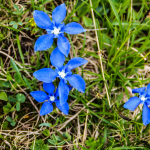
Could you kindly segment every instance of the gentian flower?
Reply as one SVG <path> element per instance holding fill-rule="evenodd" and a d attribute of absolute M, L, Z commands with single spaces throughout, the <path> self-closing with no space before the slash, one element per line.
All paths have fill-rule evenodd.
<path fill-rule="evenodd" d="M 150 122 L 150 108 L 147 106 L 150 105 L 150 84 L 148 84 L 147 89 L 146 91 L 146 87 L 139 88 L 135 89 L 132 90 L 132 93 L 139 93 L 139 97 L 136 96 L 131 98 L 124 104 L 124 108 L 128 109 L 132 111 L 133 111 L 137 108 L 139 104 L 144 104 L 143 109 L 142 118 L 144 126 L 145 125 L 149 124 Z"/>
<path fill-rule="evenodd" d="M 69 110 L 69 106 L 67 102 L 66 102 L 62 105 L 60 105 L 60 100 L 58 98 L 59 94 L 58 93 L 58 88 L 54 94 L 55 86 L 54 87 L 53 83 L 43 83 L 43 89 L 49 94 L 47 94 L 43 91 L 34 91 L 30 93 L 35 100 L 39 102 L 44 102 L 41 108 L 40 113 L 41 116 L 44 115 L 51 113 L 53 111 L 53 107 L 52 103 L 56 102 L 54 103 L 56 103 L 56 107 L 62 111 L 65 115 L 68 115 Z"/>
<path fill-rule="evenodd" d="M 71 84 L 70 85 L 77 89 L 79 91 L 83 93 L 85 92 L 85 83 L 84 79 L 80 76 L 76 74 L 72 74 L 71 70 L 84 64 L 88 62 L 88 61 L 82 58 L 78 57 L 72 58 L 64 67 L 63 65 L 65 60 L 65 56 L 60 52 L 58 48 L 56 48 L 52 53 L 50 57 L 51 63 L 52 65 L 56 67 L 56 69 L 54 70 L 50 68 L 44 68 L 37 71 L 33 74 L 35 78 L 46 83 L 50 83 L 54 81 L 57 76 L 60 80 L 58 87 L 59 96 L 60 102 L 61 105 L 65 104 L 66 100 L 67 101 L 69 93 L 69 88 L 67 84 L 66 85 L 67 81 Z"/>
<path fill-rule="evenodd" d="M 45 12 L 37 10 L 35 10 L 33 14 L 34 20 L 38 27 L 45 29 L 46 29 L 47 33 L 46 35 L 43 35 L 38 38 L 36 42 L 34 47 L 35 51 L 40 51 L 49 49 L 52 46 L 54 37 L 55 38 L 58 38 L 57 45 L 60 51 L 66 56 L 67 56 L 70 50 L 70 44 L 67 38 L 65 37 L 64 36 L 64 32 L 70 34 L 78 34 L 82 32 L 85 32 L 85 30 L 79 23 L 73 22 L 66 25 L 63 23 L 62 22 L 64 19 L 66 15 L 66 8 L 65 4 L 61 4 L 54 9 L 52 13 L 52 17 L 53 21 L 51 21 L 49 17 Z"/>

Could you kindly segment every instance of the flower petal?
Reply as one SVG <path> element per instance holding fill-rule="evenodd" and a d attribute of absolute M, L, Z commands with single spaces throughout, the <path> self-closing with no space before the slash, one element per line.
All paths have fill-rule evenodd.
<path fill-rule="evenodd" d="M 146 87 L 144 87 L 140 88 L 132 89 L 132 93 L 143 93 L 145 91 Z"/>
<path fill-rule="evenodd" d="M 57 68 L 57 69 L 61 69 L 63 66 L 65 59 L 65 57 L 63 53 L 61 53 L 59 49 L 57 48 L 59 47 L 56 47 L 51 54 L 50 58 L 51 62 L 51 64 Z"/>
<path fill-rule="evenodd" d="M 63 31 L 69 34 L 78 34 L 82 32 L 85 32 L 86 31 L 80 24 L 75 22 L 72 22 L 68 24 L 63 28 L 62 32 Z"/>
<path fill-rule="evenodd" d="M 43 11 L 35 10 L 33 13 L 34 20 L 38 27 L 45 29 L 49 29 L 47 28 L 53 29 L 53 24 L 50 19 L 48 15 L 49 14 L 47 14 L 44 12 Z"/>
<path fill-rule="evenodd" d="M 150 123 L 150 109 L 144 102 L 143 111 L 142 117 L 143 121 L 143 124 L 146 125 Z"/>
<path fill-rule="evenodd" d="M 150 97 L 150 82 L 147 86 L 147 93 Z"/>
<path fill-rule="evenodd" d="M 71 70 L 84 64 L 88 62 L 88 61 L 84 59 L 79 57 L 74 57 L 76 58 L 72 58 L 71 61 L 70 59 L 67 65 L 64 67 L 67 67 L 67 71 L 71 71 Z"/>
<path fill-rule="evenodd" d="M 40 81 L 47 83 L 50 83 L 54 81 L 57 76 L 57 72 L 56 74 L 51 68 L 45 68 L 41 69 L 33 73 L 33 76 Z"/>
<path fill-rule="evenodd" d="M 55 85 L 54 87 L 53 83 L 43 83 L 43 88 L 49 95 L 53 94 L 54 90 L 55 90 Z"/>
<path fill-rule="evenodd" d="M 39 102 L 43 102 L 48 99 L 48 95 L 43 91 L 34 91 L 30 93 L 33 98 L 37 101 Z"/>
<path fill-rule="evenodd" d="M 43 35 L 39 37 L 35 43 L 34 50 L 37 51 L 41 51 L 49 49 L 52 45 L 53 43 L 53 36 L 51 33 L 50 35 L 48 34 L 44 35 Z"/>
<path fill-rule="evenodd" d="M 79 91 L 83 93 L 85 92 L 85 83 L 84 79 L 80 76 L 76 74 L 72 75 L 71 75 L 67 77 L 66 78 L 72 86 L 78 90 Z"/>
<path fill-rule="evenodd" d="M 64 80 L 60 80 L 60 82 L 58 86 L 58 91 L 59 95 L 60 105 L 62 105 L 67 101 L 69 93 L 69 88 L 67 84 L 66 86 L 66 82 L 65 84 Z"/>
<path fill-rule="evenodd" d="M 60 105 L 60 101 L 58 99 L 56 102 L 56 107 L 62 111 L 65 115 L 68 115 L 69 111 L 69 106 L 67 102 L 62 105 Z"/>
<path fill-rule="evenodd" d="M 131 97 L 124 105 L 123 107 L 132 111 L 134 111 L 139 104 L 140 104 L 141 100 L 137 97 Z"/>
<path fill-rule="evenodd" d="M 44 115 L 51 113 L 53 110 L 53 106 L 51 102 L 44 102 L 41 108 L 40 113 L 41 116 Z"/>
<path fill-rule="evenodd" d="M 56 24 L 59 24 L 65 19 L 66 15 L 66 10 L 67 12 L 66 7 L 64 3 L 60 5 L 55 8 L 52 13 L 52 18 Z"/>
<path fill-rule="evenodd" d="M 67 57 L 69 53 L 70 49 L 70 44 L 67 38 L 60 35 L 58 37 L 57 45 L 59 50 Z"/>

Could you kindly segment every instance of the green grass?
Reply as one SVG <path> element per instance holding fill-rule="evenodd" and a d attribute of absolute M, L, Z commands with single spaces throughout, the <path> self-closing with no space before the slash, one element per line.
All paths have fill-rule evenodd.
<path fill-rule="evenodd" d="M 48 115 L 40 117 L 37 110 L 40 110 L 41 104 L 36 102 L 30 95 L 30 91 L 42 90 L 42 82 L 37 81 L 32 74 L 37 70 L 46 67 L 52 67 L 49 61 L 50 54 L 56 46 L 56 42 L 49 50 L 42 52 L 34 52 L 34 44 L 36 40 L 40 35 L 45 34 L 45 31 L 35 26 L 31 26 L 29 20 L 33 17 L 32 13 L 35 9 L 42 10 L 50 14 L 55 7 L 61 3 L 61 1 L 48 0 L 28 1 L 20 1 L 18 5 L 19 11 L 22 7 L 25 10 L 19 14 L 15 14 L 16 11 L 12 0 L 7 1 L 3 0 L 0 4 L 0 61 L 0 148 L 11 149 L 15 150 L 22 149 L 45 149 L 56 149 L 61 150 L 65 149 L 100 150 L 105 150 L 139 149 L 146 150 L 150 149 L 150 142 L 149 137 L 150 129 L 150 125 L 144 126 L 142 122 L 142 107 L 140 106 L 133 112 L 123 108 L 123 104 L 132 96 L 131 89 L 138 87 L 146 86 L 150 81 L 149 75 L 150 33 L 149 35 L 150 22 L 147 17 L 141 25 L 142 19 L 149 8 L 149 0 L 121 0 L 101 0 L 93 1 L 93 6 L 92 8 L 89 0 L 80 0 L 72 2 L 71 0 L 65 1 L 68 10 L 65 23 L 73 22 L 77 19 L 88 32 L 71 36 L 66 36 L 69 40 L 71 44 L 71 50 L 68 58 L 66 58 L 66 63 L 71 58 L 77 56 L 82 57 L 88 60 L 88 64 L 73 71 L 83 76 L 86 82 L 86 92 L 83 94 L 74 89 L 70 92 L 68 102 L 70 106 L 69 116 L 62 115 L 60 111 L 56 109 Z M 102 63 L 104 70 L 104 76 L 103 78 L 98 52 L 98 47 L 95 34 L 94 25 L 92 24 L 87 28 L 83 19 L 84 15 L 94 22 L 91 12 L 93 7 L 99 44 L 102 51 Z M 21 92 L 26 98 L 25 102 L 21 104 L 21 108 L 16 111 L 17 102 L 16 95 Z M 13 26 L 8 24 L 12 21 L 18 22 L 21 21 L 24 25 L 18 25 L 17 30 Z M 105 84 L 107 85 L 111 105 L 109 107 L 108 99 L 106 91 Z M 11 125 L 7 117 L 11 117 L 14 123 L 16 122 L 15 126 Z M 43 126 L 38 126 L 43 123 L 50 123 Z M 126 120 L 119 116 L 130 118 Z"/>

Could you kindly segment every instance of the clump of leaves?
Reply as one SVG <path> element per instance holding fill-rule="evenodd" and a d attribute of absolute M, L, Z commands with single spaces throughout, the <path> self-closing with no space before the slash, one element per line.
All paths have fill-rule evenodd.
<path fill-rule="evenodd" d="M 7 104 L 3 106 L 3 110 L 5 114 L 8 114 L 10 112 L 16 111 L 15 110 L 14 106 L 13 108 L 12 105 L 8 102 Z"/>
<path fill-rule="evenodd" d="M 41 139 L 37 140 L 36 141 L 32 143 L 31 150 L 49 150 L 49 148 L 47 144 L 44 144 L 44 141 Z"/>
<path fill-rule="evenodd" d="M 12 102 L 16 102 L 16 110 L 19 111 L 21 106 L 20 105 L 20 104 L 25 102 L 25 96 L 23 94 L 19 93 L 15 96 L 17 97 L 15 98 L 11 96 L 8 98 L 8 101 Z"/>
<path fill-rule="evenodd" d="M 7 117 L 6 120 L 9 121 L 12 126 L 15 126 L 17 122 L 16 121 L 16 120 L 18 116 L 17 114 L 13 120 L 11 117 Z"/>
<path fill-rule="evenodd" d="M 52 145 L 56 145 L 60 146 L 65 144 L 67 140 L 65 139 L 64 141 L 64 138 L 59 136 L 55 136 L 55 134 L 53 134 L 52 137 L 52 139 L 48 139 L 48 142 Z"/>
<path fill-rule="evenodd" d="M 23 10 L 24 10 L 22 7 L 19 9 L 18 5 L 14 4 L 14 6 L 13 6 L 15 10 L 13 13 L 14 14 L 18 16 L 18 21 L 16 22 L 17 21 L 12 21 L 8 24 L 13 26 L 13 28 L 17 29 L 19 24 L 21 27 L 23 24 L 21 21 L 21 17 L 19 17 L 23 14 Z"/>

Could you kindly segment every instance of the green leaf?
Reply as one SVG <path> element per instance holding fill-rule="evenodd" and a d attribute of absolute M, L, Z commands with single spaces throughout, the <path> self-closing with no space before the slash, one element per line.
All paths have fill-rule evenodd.
<path fill-rule="evenodd" d="M 20 102 L 17 102 L 16 106 L 16 110 L 19 111 L 20 109 Z"/>
<path fill-rule="evenodd" d="M 54 142 L 57 143 L 57 139 L 54 133 L 52 136 Z"/>
<path fill-rule="evenodd" d="M 13 12 L 13 14 L 19 15 L 21 13 L 17 12 Z"/>
<path fill-rule="evenodd" d="M 39 125 L 39 127 L 44 126 L 51 127 L 53 125 L 50 123 L 43 123 Z"/>
<path fill-rule="evenodd" d="M 47 129 L 46 129 L 43 131 L 42 132 L 45 136 L 49 136 L 50 135 L 50 131 Z"/>
<path fill-rule="evenodd" d="M 0 139 L 4 139 L 4 136 L 0 134 Z"/>
<path fill-rule="evenodd" d="M 14 21 L 12 21 L 8 24 L 11 25 L 16 24 L 16 22 Z"/>
<path fill-rule="evenodd" d="M 49 148 L 47 144 L 45 144 L 42 146 L 42 150 L 49 150 Z"/>
<path fill-rule="evenodd" d="M 124 2 L 122 1 L 124 0 L 111 0 L 115 3 L 119 3 L 119 4 Z"/>
<path fill-rule="evenodd" d="M 15 108 L 11 106 L 12 105 L 8 102 L 7 101 L 7 105 L 3 106 L 3 110 L 5 114 L 9 113 L 10 112 L 15 111 Z"/>
<path fill-rule="evenodd" d="M 31 150 L 49 150 L 48 145 L 45 145 L 43 140 L 41 139 L 37 140 L 36 139 L 35 144 L 33 141 L 31 148 Z M 44 145 L 43 146 L 43 144 L 44 144 Z"/>
<path fill-rule="evenodd" d="M 16 122 L 9 123 L 13 126 L 17 125 L 16 124 Z"/>
<path fill-rule="evenodd" d="M 7 117 L 6 120 L 10 122 L 13 122 L 13 119 L 11 117 Z"/>
<path fill-rule="evenodd" d="M 93 22 L 92 19 L 84 16 L 83 19 L 85 26 L 87 27 L 91 26 Z"/>
<path fill-rule="evenodd" d="M 39 145 L 43 145 L 44 143 L 45 142 L 41 139 L 37 140 L 36 140 L 35 144 Z"/>
<path fill-rule="evenodd" d="M 56 145 L 63 146 L 66 142 L 66 140 L 65 140 L 61 142 Z"/>
<path fill-rule="evenodd" d="M 25 102 L 25 96 L 23 95 L 24 94 L 18 93 L 16 97 L 19 102 L 21 103 Z"/>
<path fill-rule="evenodd" d="M 17 5 L 15 4 L 13 6 L 18 12 L 19 10 L 19 9 Z"/>
<path fill-rule="evenodd" d="M 22 26 L 24 24 L 20 21 L 17 23 Z"/>
<path fill-rule="evenodd" d="M 18 34 L 16 34 L 17 42 L 17 44 L 19 51 L 20 56 L 23 64 L 25 64 L 24 60 L 24 56 L 22 52 L 21 46 Z M 22 79 L 22 78 L 21 77 L 21 79 Z M 23 82 L 24 84 L 24 81 Z"/>
<path fill-rule="evenodd" d="M 25 82 L 29 88 L 32 93 L 33 90 L 26 78 L 23 76 L 23 78 Z"/>
<path fill-rule="evenodd" d="M 4 83 L 3 81 L 3 85 L 8 88 L 11 88 L 11 85 L 9 81 L 5 81 Z"/>
<path fill-rule="evenodd" d="M 84 5 L 84 6 L 80 8 L 77 12 L 78 16 L 81 17 L 85 15 L 89 12 L 91 11 L 91 7 L 86 5 Z"/>
<path fill-rule="evenodd" d="M 21 80 L 18 74 L 16 73 L 15 72 L 14 77 L 15 81 L 19 84 L 21 81 Z"/>
<path fill-rule="evenodd" d="M 62 137 L 58 136 L 56 136 L 57 141 L 63 141 L 64 139 Z"/>
<path fill-rule="evenodd" d="M 50 139 L 48 139 L 48 142 L 52 144 L 52 145 L 56 145 L 56 143 Z"/>
<path fill-rule="evenodd" d="M 73 21 L 78 22 L 80 21 L 79 17 L 74 16 L 73 19 Z"/>
<path fill-rule="evenodd" d="M 100 2 L 100 0 L 92 0 L 92 4 L 93 8 L 97 8 Z"/>
<path fill-rule="evenodd" d="M 11 96 L 9 96 L 8 99 L 9 102 L 17 102 L 17 99 Z"/>
<path fill-rule="evenodd" d="M 51 127 L 55 127 L 58 123 L 59 122 L 59 118 L 57 118 L 56 123 Z"/>
<path fill-rule="evenodd" d="M 9 128 L 7 128 L 8 126 L 8 122 L 6 120 L 3 124 L 3 129 L 5 130 Z"/>
<path fill-rule="evenodd" d="M 21 76 L 21 74 L 17 66 L 13 60 L 14 59 L 11 59 L 11 63 L 13 67 L 13 68 L 16 72 L 23 83 L 24 83 L 24 81 Z"/>
<path fill-rule="evenodd" d="M 12 80 L 12 78 L 10 74 L 8 72 L 7 74 L 7 80 Z"/>
<path fill-rule="evenodd" d="M 0 92 L 0 100 L 8 101 L 7 94 L 4 92 Z"/>
<path fill-rule="evenodd" d="M 68 132 L 65 133 L 63 133 L 63 137 L 69 141 L 71 140 L 71 134 L 70 136 Z"/>
<path fill-rule="evenodd" d="M 17 29 L 18 25 L 17 24 L 13 24 L 13 28 Z"/>

